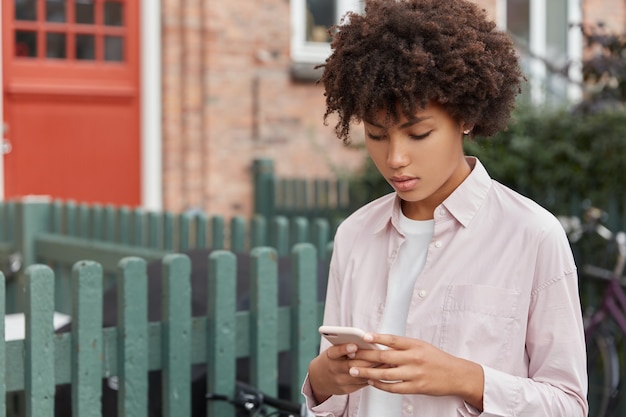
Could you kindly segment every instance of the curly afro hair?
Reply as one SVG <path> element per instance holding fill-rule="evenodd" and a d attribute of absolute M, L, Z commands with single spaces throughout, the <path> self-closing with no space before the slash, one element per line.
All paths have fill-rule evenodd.
<path fill-rule="evenodd" d="M 439 102 L 454 119 L 473 127 L 473 135 L 489 137 L 505 128 L 523 79 L 514 45 L 506 34 L 496 29 L 496 25 L 473 3 L 463 0 L 365 0 L 365 14 L 348 13 L 337 26 L 331 28 L 333 52 L 323 65 L 324 71 L 320 81 L 325 86 L 326 108 L 324 124 L 332 113 L 337 113 L 339 120 L 335 128 L 338 137 L 348 144 L 351 123 L 369 119 L 379 110 L 385 109 L 392 121 L 397 122 L 402 115 L 409 118 L 431 101 Z"/>

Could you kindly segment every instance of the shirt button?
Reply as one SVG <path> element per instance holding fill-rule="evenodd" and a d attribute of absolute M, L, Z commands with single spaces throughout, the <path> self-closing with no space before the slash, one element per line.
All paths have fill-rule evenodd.
<path fill-rule="evenodd" d="M 423 289 L 421 289 L 420 291 L 419 289 L 418 296 L 421 298 L 425 298 L 427 294 L 427 291 Z"/>
<path fill-rule="evenodd" d="M 446 210 L 444 208 L 440 208 L 438 211 L 438 215 L 442 217 L 446 215 Z"/>
<path fill-rule="evenodd" d="M 441 248 L 443 244 L 441 241 L 436 241 L 434 244 L 435 247 L 437 248 Z"/>
<path fill-rule="evenodd" d="M 413 406 L 410 404 L 409 403 L 406 407 L 407 414 L 408 413 L 412 413 L 413 411 Z"/>

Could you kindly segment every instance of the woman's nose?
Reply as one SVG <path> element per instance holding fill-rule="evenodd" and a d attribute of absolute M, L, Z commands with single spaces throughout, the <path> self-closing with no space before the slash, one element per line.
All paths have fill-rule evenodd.
<path fill-rule="evenodd" d="M 396 138 L 390 137 L 387 157 L 387 163 L 389 167 L 394 169 L 403 167 L 408 165 L 409 160 L 409 156 L 404 142 Z"/>

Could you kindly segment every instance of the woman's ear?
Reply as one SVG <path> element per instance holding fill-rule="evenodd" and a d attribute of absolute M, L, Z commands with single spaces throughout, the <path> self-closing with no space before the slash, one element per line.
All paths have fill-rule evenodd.
<path fill-rule="evenodd" d="M 463 134 L 466 136 L 470 134 L 473 129 L 474 126 L 463 123 L 462 128 L 463 126 Z"/>

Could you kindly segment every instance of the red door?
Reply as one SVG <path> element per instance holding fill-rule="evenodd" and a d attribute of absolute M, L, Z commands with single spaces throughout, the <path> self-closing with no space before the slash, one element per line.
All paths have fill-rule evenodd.
<path fill-rule="evenodd" d="M 121 204 L 134 206 L 140 204 L 140 181 L 139 32 L 139 0 L 2 0 L 3 101 L 5 127 L 5 157 L 4 162 L 5 198 L 27 195 L 49 195 L 55 198 L 70 199 L 80 202 Z"/>

